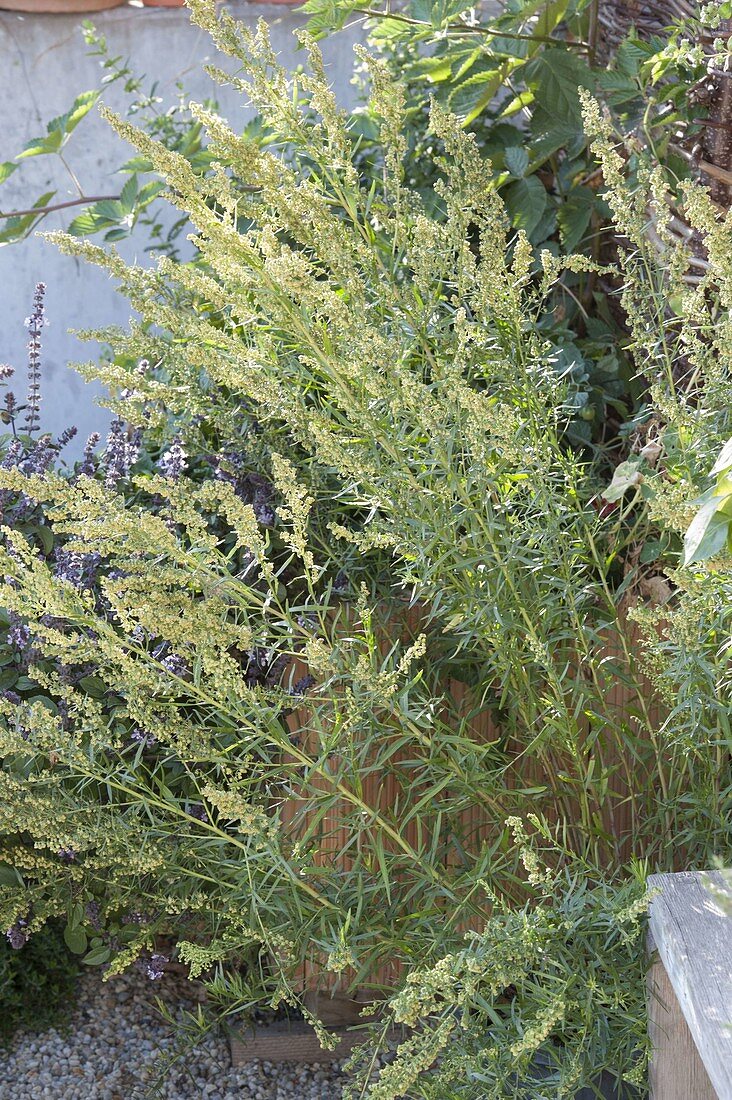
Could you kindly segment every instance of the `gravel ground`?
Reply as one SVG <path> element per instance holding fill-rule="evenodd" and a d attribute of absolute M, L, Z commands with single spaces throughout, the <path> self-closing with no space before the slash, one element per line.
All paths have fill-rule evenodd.
<path fill-rule="evenodd" d="M 68 1029 L 20 1034 L 10 1052 L 0 1051 L 0 1100 L 145 1100 L 149 1097 L 177 1100 L 341 1100 L 343 1080 L 342 1063 L 314 1064 L 252 1062 L 236 1070 L 231 1068 L 228 1044 L 222 1035 L 210 1035 L 169 1071 L 159 1088 L 155 1087 L 161 1055 L 175 1051 L 174 1035 L 155 1007 L 156 996 L 177 1007 L 195 1008 L 195 1000 L 182 1000 L 191 989 L 170 974 L 154 984 L 138 971 L 132 971 L 104 984 L 96 973 L 82 976 L 79 1001 L 70 1016 Z"/>

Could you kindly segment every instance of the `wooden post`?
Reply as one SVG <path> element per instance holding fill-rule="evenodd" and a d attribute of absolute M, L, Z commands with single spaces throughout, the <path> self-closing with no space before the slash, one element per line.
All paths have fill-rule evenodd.
<path fill-rule="evenodd" d="M 653 1049 L 649 1081 L 652 1100 L 732 1100 L 732 921 L 720 909 L 708 887 L 710 882 L 723 886 L 722 878 L 715 874 L 680 873 L 650 876 L 649 887 L 661 891 L 652 901 L 650 915 L 650 947 L 654 955 L 648 978 L 649 1032 Z"/>
<path fill-rule="evenodd" d="M 653 1052 L 649 1074 L 650 1100 L 717 1100 L 717 1094 L 711 1084 L 672 986 L 662 962 L 657 957 L 652 964 L 648 976 L 648 1026 Z"/>

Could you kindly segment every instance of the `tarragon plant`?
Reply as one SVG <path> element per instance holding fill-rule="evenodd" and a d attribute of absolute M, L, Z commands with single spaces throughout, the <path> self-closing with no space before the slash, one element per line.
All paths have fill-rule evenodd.
<path fill-rule="evenodd" d="M 714 737 L 681 743 L 650 687 L 628 609 L 637 575 L 625 526 L 598 504 L 605 472 L 566 446 L 567 380 L 537 319 L 563 267 L 550 252 L 537 259 L 525 233 L 512 231 L 490 169 L 457 118 L 436 104 L 429 123 L 441 145 L 431 210 L 406 183 L 403 95 L 386 67 L 366 57 L 383 148 L 382 177 L 366 186 L 354 163 L 357 140 L 324 78 L 319 52 L 305 35 L 311 70 L 292 79 L 278 65 L 264 28 L 251 32 L 197 0 L 193 15 L 246 73 L 228 79 L 254 102 L 276 140 L 267 148 L 238 134 L 208 108 L 191 107 L 207 134 L 213 163 L 207 173 L 123 120 L 109 119 L 168 182 L 171 198 L 194 225 L 201 263 L 193 267 L 162 257 L 153 269 L 126 266 L 115 253 L 64 235 L 56 242 L 112 272 L 144 323 L 110 335 L 116 360 L 84 371 L 110 385 L 114 409 L 151 439 L 169 439 L 164 470 L 130 470 L 128 494 L 99 478 L 0 472 L 0 487 L 38 502 L 69 553 L 98 563 L 94 588 L 56 574 L 24 533 L 5 528 L 0 596 L 43 655 L 32 670 L 55 706 L 4 704 L 1 918 L 30 936 L 48 916 L 64 913 L 85 957 L 118 971 L 171 933 L 192 976 L 204 975 L 227 1012 L 264 1000 L 301 1004 L 307 975 L 386 1000 L 391 1016 L 415 1029 L 376 1082 L 365 1081 L 384 1024 L 367 1041 L 362 1096 L 447 1096 L 462 1072 L 473 1096 L 518 1097 L 545 1078 L 556 1093 L 596 1083 L 603 1068 L 640 1084 L 644 1062 L 642 911 L 645 868 L 703 863 L 726 843 L 728 781 Z M 271 501 L 244 499 L 231 464 L 221 480 L 182 467 L 211 439 L 236 440 L 255 472 L 275 486 Z M 605 141 L 608 187 L 624 182 Z M 93 691 L 66 671 L 93 665 Z M 647 316 L 631 315 L 639 347 Z M 597 267 L 581 256 L 566 261 L 575 270 Z M 142 924 L 123 924 L 128 911 L 147 914 Z"/>

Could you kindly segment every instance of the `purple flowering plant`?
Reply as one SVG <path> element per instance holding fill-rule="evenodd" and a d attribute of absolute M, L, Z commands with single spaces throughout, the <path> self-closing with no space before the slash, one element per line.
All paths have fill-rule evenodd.
<path fill-rule="evenodd" d="M 259 526 L 276 543 L 278 518 L 276 492 L 262 467 L 241 454 L 237 440 L 219 446 L 199 418 L 165 433 L 152 431 L 143 405 L 133 426 L 116 416 L 105 439 L 96 432 L 86 442 L 80 461 L 64 463 L 65 449 L 76 433 L 72 427 L 56 439 L 42 432 L 42 334 L 48 322 L 45 307 L 46 287 L 39 283 L 28 320 L 28 395 L 23 403 L 6 387 L 2 418 L 8 430 L 0 448 L 2 467 L 30 477 L 62 475 L 72 485 L 97 483 L 164 520 L 176 534 L 160 494 L 144 489 L 145 478 L 160 475 L 175 485 L 219 483 L 231 489 L 240 501 L 251 506 Z M 148 953 L 147 973 L 152 981 L 161 978 L 167 957 L 154 951 L 157 934 L 183 931 L 188 918 L 183 914 L 172 930 L 164 915 L 145 897 L 146 881 L 131 874 L 129 886 L 119 888 L 125 877 L 117 866 L 108 878 L 99 874 L 99 845 L 71 814 L 59 814 L 58 839 L 41 855 L 28 827 L 9 828 L 0 822 L 0 883 L 23 887 L 18 903 L 22 908 L 4 931 L 8 945 L 21 952 L 51 917 L 63 916 L 65 946 L 92 965 L 107 965 L 133 944 L 143 945 Z M 79 713 L 71 701 L 83 697 L 108 729 L 109 746 L 97 745 L 96 752 L 108 752 L 133 780 L 146 787 L 159 785 L 178 801 L 191 829 L 208 828 L 219 818 L 168 745 L 129 714 L 126 698 L 99 675 L 93 659 L 60 660 L 17 612 L 0 609 L 0 702 L 6 726 L 19 734 L 28 747 L 24 767 L 51 774 L 61 766 L 56 751 L 39 754 L 31 733 L 33 709 L 40 706 L 58 718 L 61 730 L 73 737 L 79 729 Z M 157 665 L 161 694 L 175 707 L 177 694 L 196 673 L 190 660 L 166 636 L 138 623 L 128 627 L 118 621 L 109 599 L 109 586 L 128 582 L 126 570 L 111 567 L 98 550 L 83 550 L 48 517 L 46 505 L 21 492 L 3 488 L 0 498 L 3 525 L 27 538 L 56 581 L 89 602 L 95 613 L 127 636 L 141 659 Z M 274 643 L 255 639 L 251 645 L 229 650 L 250 690 L 282 690 L 298 705 L 315 684 L 313 676 L 289 674 L 292 653 L 304 644 L 288 639 L 284 652 Z M 245 576 L 252 566 L 251 555 L 244 551 L 231 558 L 230 569 Z M 50 630 L 67 630 L 59 618 L 45 614 L 41 626 Z M 141 380 L 152 376 L 150 364 L 142 359 L 133 372 Z M 232 546 L 232 535 L 221 524 L 214 530 L 225 548 Z M 22 871 L 25 848 L 32 849 L 35 872 Z M 11 366 L 0 367 L 0 382 L 7 384 L 15 376 Z M 48 889 L 49 881 L 66 883 L 62 891 Z M 130 389 L 120 396 L 133 401 L 137 395 Z M 294 583 L 282 568 L 283 581 Z M 291 708 L 283 707 L 283 724 Z M 13 547 L 3 535 L 4 548 Z"/>

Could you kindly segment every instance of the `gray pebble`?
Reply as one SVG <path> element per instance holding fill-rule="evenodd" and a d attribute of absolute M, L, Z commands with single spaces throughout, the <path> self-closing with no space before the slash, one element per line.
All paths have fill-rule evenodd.
<path fill-rule="evenodd" d="M 190 1009 L 195 1001 L 185 983 L 166 979 L 153 987 L 141 972 L 132 971 L 104 984 L 97 972 L 82 975 L 80 997 L 62 1034 L 55 1027 L 40 1035 L 33 1033 L 18 1034 L 10 1050 L 0 1049 L 0 1100 L 145 1100 L 149 1086 L 158 1076 L 157 1058 L 176 1049 L 175 1037 L 155 1008 L 154 997 L 164 996 L 170 1008 Z M 251 1062 L 235 1070 L 231 1066 L 227 1039 L 222 1035 L 209 1035 L 180 1061 L 163 1081 L 159 1094 L 160 1100 L 341 1100 L 344 1077 L 339 1063 L 318 1064 Z"/>

